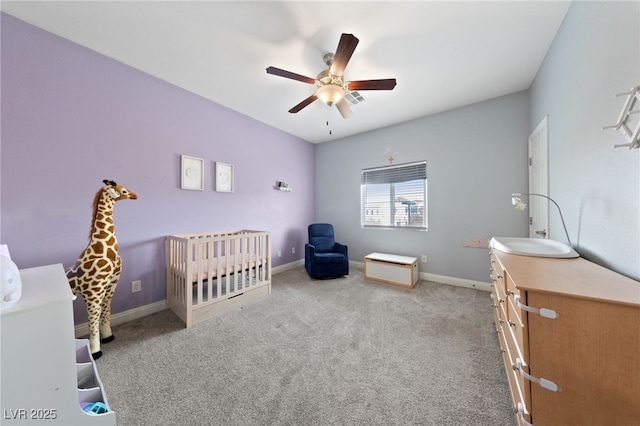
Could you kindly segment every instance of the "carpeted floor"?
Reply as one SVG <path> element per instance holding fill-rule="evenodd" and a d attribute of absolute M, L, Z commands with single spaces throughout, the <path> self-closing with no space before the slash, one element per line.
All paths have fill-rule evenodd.
<path fill-rule="evenodd" d="M 365 281 L 361 270 L 353 269 L 348 277 L 332 280 L 311 280 L 301 267 L 274 274 L 271 296 L 216 317 L 188 329 L 168 310 L 115 327 L 116 340 L 103 346 L 104 356 L 96 361 L 111 408 L 116 411 L 119 425 L 487 425 L 495 426 L 516 424 L 496 335 L 492 322 L 489 292 L 421 281 L 412 289 Z"/>

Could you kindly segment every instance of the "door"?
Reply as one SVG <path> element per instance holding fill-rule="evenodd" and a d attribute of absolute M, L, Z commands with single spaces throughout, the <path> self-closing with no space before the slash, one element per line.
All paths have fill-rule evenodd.
<path fill-rule="evenodd" d="M 528 141 L 529 153 L 529 194 L 540 194 L 548 197 L 548 115 L 546 115 L 529 137 Z M 549 203 L 546 198 L 533 195 L 529 195 L 529 236 L 532 238 L 548 238 L 548 217 Z"/>

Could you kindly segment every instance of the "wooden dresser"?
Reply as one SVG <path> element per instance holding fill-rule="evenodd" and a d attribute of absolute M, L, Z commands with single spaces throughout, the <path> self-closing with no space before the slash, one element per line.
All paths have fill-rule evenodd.
<path fill-rule="evenodd" d="M 640 425 L 640 283 L 581 258 L 567 259 L 542 258 L 508 254 L 491 249 L 492 301 L 495 322 L 510 387 L 515 415 L 519 425 Z"/>

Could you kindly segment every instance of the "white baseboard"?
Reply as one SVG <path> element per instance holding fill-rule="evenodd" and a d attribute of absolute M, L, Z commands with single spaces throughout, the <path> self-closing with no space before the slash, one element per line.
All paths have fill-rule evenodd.
<path fill-rule="evenodd" d="M 111 321 L 111 325 L 114 326 L 128 322 L 166 309 L 167 305 L 166 300 L 162 300 L 157 302 L 112 315 Z M 272 274 L 276 274 L 299 266 L 304 264 L 304 259 L 299 260 L 272 268 Z M 86 322 L 75 326 L 75 337 L 84 337 L 89 335 L 88 322 Z"/>
<path fill-rule="evenodd" d="M 166 299 L 156 302 L 112 315 L 111 323 L 112 327 L 121 324 L 167 309 Z M 419 272 L 420 279 L 445 284 L 481 290 L 491 292 L 491 285 L 487 283 L 465 279 L 434 274 L 431 273 Z M 272 274 L 280 273 L 304 265 L 304 258 L 296 261 L 281 265 L 272 268 Z M 75 326 L 75 337 L 82 337 L 88 336 L 89 332 L 88 327 L 88 323 L 83 323 Z M 350 266 L 359 269 L 364 270 L 364 262 L 350 261 Z"/>
<path fill-rule="evenodd" d="M 166 300 L 162 300 L 157 302 L 156 302 L 112 315 L 111 324 L 113 326 L 121 324 L 158 312 L 166 309 Z M 75 335 L 77 338 L 84 337 L 89 335 L 88 322 L 75 325 Z"/>
<path fill-rule="evenodd" d="M 461 287 L 470 288 L 491 292 L 492 291 L 490 283 L 481 282 L 477 281 L 459 278 L 441 275 L 423 272 L 419 272 L 419 276 L 421 280 L 431 281 L 434 282 Z M 364 263 L 362 262 L 350 261 L 350 266 L 363 270 L 364 270 Z"/>
<path fill-rule="evenodd" d="M 429 273 L 420 272 L 419 274 L 421 279 L 434 282 L 456 286 L 476 289 L 485 291 L 490 292 L 492 291 L 491 284 L 483 282 L 459 278 L 440 275 Z"/>
<path fill-rule="evenodd" d="M 275 274 L 283 272 L 300 266 L 304 266 L 304 262 L 305 262 L 304 258 L 296 261 L 281 265 L 273 267 L 272 270 L 272 274 Z"/>

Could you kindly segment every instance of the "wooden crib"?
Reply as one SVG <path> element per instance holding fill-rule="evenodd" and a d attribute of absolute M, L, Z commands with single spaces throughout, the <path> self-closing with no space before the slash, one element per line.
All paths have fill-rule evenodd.
<path fill-rule="evenodd" d="M 185 323 L 187 328 L 220 313 L 253 300 L 269 295 L 271 291 L 271 262 L 270 233 L 262 231 L 239 230 L 233 231 L 175 235 L 167 236 L 167 306 Z"/>

